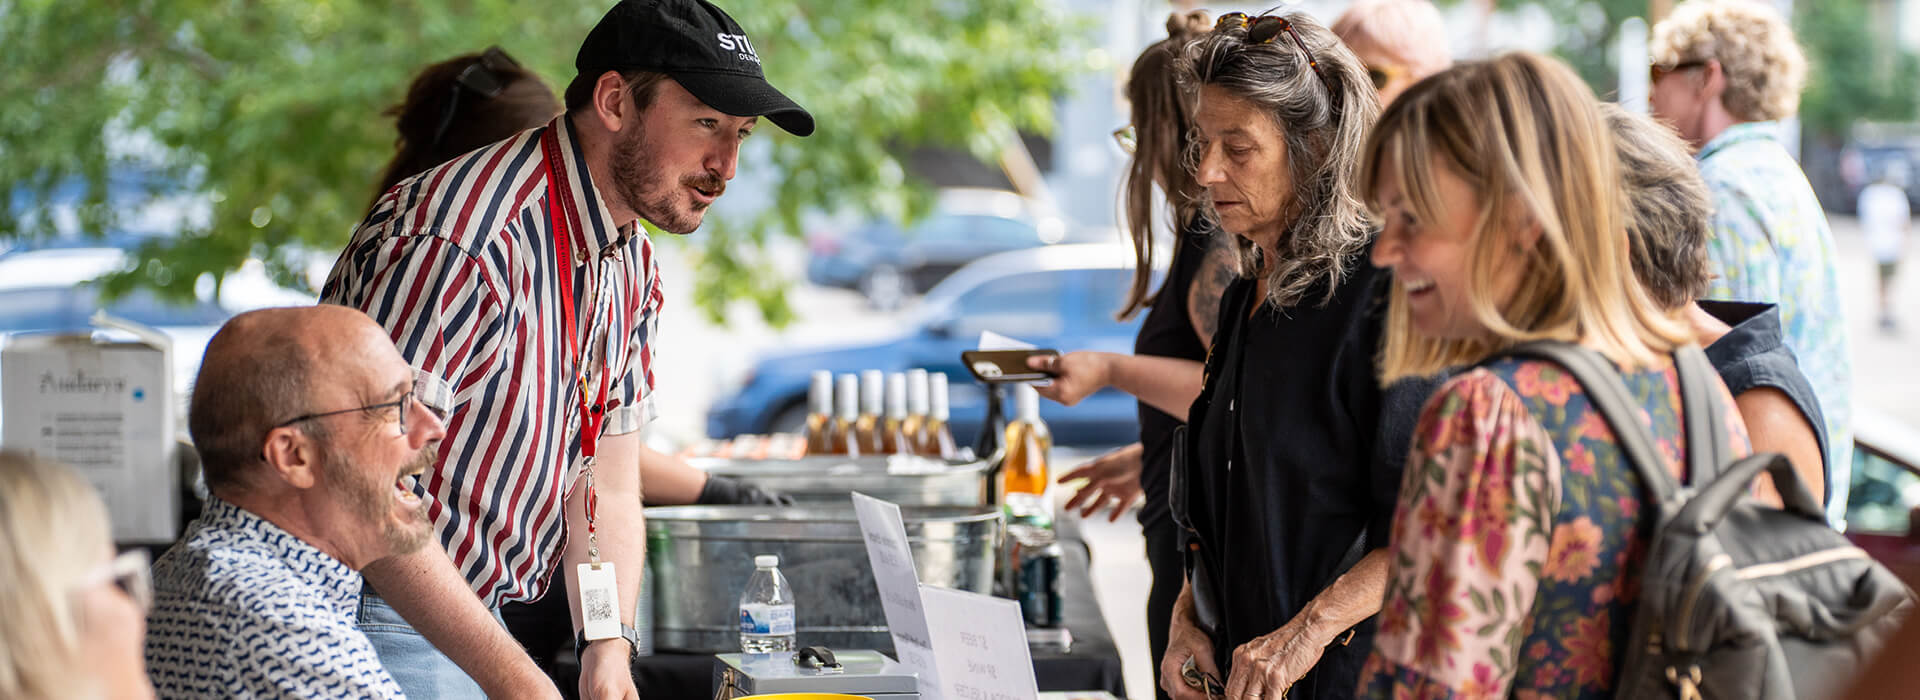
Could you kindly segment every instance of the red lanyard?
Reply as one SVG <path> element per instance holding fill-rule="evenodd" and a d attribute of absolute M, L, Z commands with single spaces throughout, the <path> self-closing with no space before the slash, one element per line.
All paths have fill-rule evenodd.
<path fill-rule="evenodd" d="M 586 460 L 583 472 L 587 482 L 587 499 L 584 506 L 592 557 L 597 562 L 597 547 L 593 545 L 598 496 L 593 483 L 593 462 L 604 419 L 604 405 L 606 399 L 610 357 L 602 359 L 597 401 L 590 401 L 585 373 L 586 351 L 577 335 L 572 278 L 573 238 L 570 222 L 577 217 L 568 181 L 557 177 L 553 164 L 558 158 L 557 133 L 550 127 L 542 140 L 545 159 L 544 164 L 549 185 L 548 206 L 556 248 L 556 274 L 559 282 L 567 349 L 572 354 L 574 375 L 579 387 L 577 400 L 581 418 L 580 450 Z M 567 214 L 561 214 L 564 205 Z"/>

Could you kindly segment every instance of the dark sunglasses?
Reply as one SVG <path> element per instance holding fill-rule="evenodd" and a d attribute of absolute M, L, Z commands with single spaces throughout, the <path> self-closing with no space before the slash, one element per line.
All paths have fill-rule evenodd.
<path fill-rule="evenodd" d="M 1252 17 L 1242 12 L 1232 12 L 1221 16 L 1214 27 L 1216 31 L 1240 27 L 1247 28 L 1246 43 L 1262 44 L 1274 41 L 1283 32 L 1289 36 L 1302 53 L 1310 66 L 1332 95 L 1334 91 L 1330 81 L 1289 20 L 1279 15 L 1264 15 L 1257 17 Z"/>
<path fill-rule="evenodd" d="M 1407 74 L 1406 69 L 1400 66 L 1392 65 L 1383 65 L 1379 66 L 1369 65 L 1366 69 L 1371 83 L 1377 91 L 1384 89 L 1386 85 Z"/>
<path fill-rule="evenodd" d="M 487 49 L 474 63 L 470 64 L 458 74 L 451 89 L 452 93 L 433 138 L 429 145 L 429 150 L 437 149 L 453 123 L 463 91 L 471 91 L 487 99 L 495 98 L 505 90 L 508 81 L 502 74 L 518 70 L 521 65 L 497 45 Z"/>
<path fill-rule="evenodd" d="M 1668 65 L 1657 65 L 1650 66 L 1649 73 L 1650 82 L 1656 82 L 1668 75 L 1676 72 L 1707 66 L 1708 60 L 1687 60 Z"/>

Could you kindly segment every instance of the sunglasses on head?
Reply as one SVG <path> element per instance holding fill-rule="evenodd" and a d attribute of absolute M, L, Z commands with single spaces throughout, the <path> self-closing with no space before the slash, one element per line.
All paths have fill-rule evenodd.
<path fill-rule="evenodd" d="M 430 145 L 430 149 L 437 149 L 451 126 L 458 109 L 462 91 L 471 91 L 487 99 L 498 97 L 505 90 L 508 80 L 503 74 L 520 69 L 520 64 L 497 45 L 487 48 L 476 61 L 470 64 L 458 74 L 451 89 L 452 93 Z"/>
<path fill-rule="evenodd" d="M 1284 32 L 1290 37 L 1321 81 L 1332 94 L 1333 88 L 1330 81 L 1289 20 L 1282 16 L 1267 14 L 1252 18 L 1244 12 L 1232 12 L 1221 16 L 1215 26 L 1215 31 L 1236 28 L 1246 28 L 1246 42 L 1252 44 L 1262 44 L 1274 41 Z"/>
<path fill-rule="evenodd" d="M 1129 125 L 1113 130 L 1112 136 L 1119 147 L 1129 156 L 1135 155 L 1138 143 L 1137 131 L 1135 125 Z"/>

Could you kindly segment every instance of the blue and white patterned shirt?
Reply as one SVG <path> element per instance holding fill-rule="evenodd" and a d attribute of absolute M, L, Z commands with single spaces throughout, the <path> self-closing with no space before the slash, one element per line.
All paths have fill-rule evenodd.
<path fill-rule="evenodd" d="M 1825 214 L 1799 165 L 1778 140 L 1777 122 L 1752 122 L 1730 126 L 1702 147 L 1697 157 L 1715 207 L 1708 250 L 1715 278 L 1704 298 L 1777 304 L 1786 342 L 1817 394 L 1828 434 L 1829 520 L 1838 527 L 1844 517 L 1849 486 L 1852 446 L 1851 357 L 1847 327 L 1837 279 L 1837 253 Z"/>
<path fill-rule="evenodd" d="M 361 575 L 347 565 L 254 514 L 215 497 L 184 537 L 154 564 L 154 606 L 149 616 L 145 660 L 160 698 L 403 698 L 401 690 L 382 665 L 369 641 L 355 626 L 355 613 L 362 585 Z"/>

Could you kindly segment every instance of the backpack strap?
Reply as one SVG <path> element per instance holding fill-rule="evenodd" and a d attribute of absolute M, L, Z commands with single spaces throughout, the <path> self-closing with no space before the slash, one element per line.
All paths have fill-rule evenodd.
<path fill-rule="evenodd" d="M 1509 348 L 1495 356 L 1528 357 L 1550 361 L 1563 367 L 1585 388 L 1589 400 L 1611 427 L 1621 448 L 1659 504 L 1670 504 L 1679 486 L 1658 459 L 1651 433 L 1638 419 L 1640 411 L 1616 369 L 1596 352 L 1574 344 L 1554 341 L 1533 341 Z"/>
<path fill-rule="evenodd" d="M 1787 511 L 1824 522 L 1824 510 L 1803 483 L 1787 458 L 1777 453 L 1755 454 L 1735 461 L 1726 424 L 1726 411 L 1713 388 L 1717 373 L 1700 347 L 1689 345 L 1676 350 L 1675 357 L 1682 395 L 1689 468 L 1689 480 L 1696 494 L 1676 516 L 1675 525 L 1689 531 L 1703 533 L 1713 528 L 1736 501 L 1750 492 L 1752 482 L 1762 470 L 1768 473 Z"/>
<path fill-rule="evenodd" d="M 1721 473 L 1721 466 L 1731 462 L 1730 437 L 1727 432 L 1725 410 L 1713 389 L 1719 375 L 1701 349 L 1693 344 L 1676 349 L 1674 356 L 1678 377 L 1686 444 L 1688 471 L 1687 482 L 1697 487 L 1711 483 Z"/>

